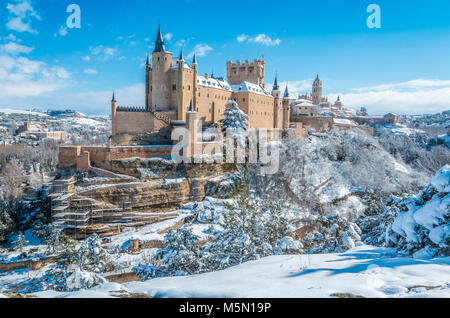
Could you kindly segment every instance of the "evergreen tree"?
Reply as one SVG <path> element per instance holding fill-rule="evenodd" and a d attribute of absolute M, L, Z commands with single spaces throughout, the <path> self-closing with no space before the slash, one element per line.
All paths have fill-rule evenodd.
<path fill-rule="evenodd" d="M 226 108 L 224 114 L 224 119 L 221 120 L 220 123 L 222 127 L 222 131 L 224 132 L 228 129 L 234 130 L 238 133 L 242 133 L 247 131 L 249 126 L 248 119 L 248 115 L 243 112 L 235 101 L 229 100 L 226 105 Z"/>
<path fill-rule="evenodd" d="M 16 248 L 19 249 L 20 252 L 22 252 L 24 247 L 29 243 L 26 239 L 22 232 L 19 232 L 18 235 L 17 239 L 15 243 L 16 244 Z"/>
<path fill-rule="evenodd" d="M 14 228 L 14 223 L 9 214 L 6 210 L 0 210 L 0 242 L 5 242 L 7 238 L 7 236 L 11 233 L 13 228 Z"/>
<path fill-rule="evenodd" d="M 155 259 L 161 262 L 169 275 L 175 275 L 179 276 L 195 274 L 201 272 L 203 267 L 200 261 L 200 256 L 199 237 L 193 233 L 191 229 L 187 226 L 183 226 L 183 227 L 174 231 L 172 230 L 167 233 L 164 241 L 167 245 L 167 247 L 158 250 L 155 256 Z"/>

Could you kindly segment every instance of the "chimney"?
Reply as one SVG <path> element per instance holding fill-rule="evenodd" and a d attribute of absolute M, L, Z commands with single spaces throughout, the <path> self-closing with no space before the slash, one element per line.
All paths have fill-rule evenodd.
<path fill-rule="evenodd" d="M 205 78 L 208 79 L 209 77 L 208 78 L 208 73 L 205 73 Z"/>

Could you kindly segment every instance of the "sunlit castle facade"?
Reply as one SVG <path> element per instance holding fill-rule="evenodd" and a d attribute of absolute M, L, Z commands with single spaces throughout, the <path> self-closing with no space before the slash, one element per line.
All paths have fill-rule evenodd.
<path fill-rule="evenodd" d="M 206 74 L 202 76 L 198 72 L 198 61 L 194 53 L 191 63 L 187 62 L 182 50 L 177 58 L 173 58 L 173 54 L 166 49 L 160 26 L 159 27 L 151 60 L 148 55 L 145 67 L 145 107 L 118 107 L 114 97 L 111 105 L 112 119 L 112 135 L 125 134 L 138 134 L 155 132 L 186 120 L 186 114 L 191 104 L 201 120 L 207 125 L 223 119 L 227 101 L 232 100 L 236 101 L 241 109 L 249 116 L 249 127 L 271 129 L 275 128 L 284 129 L 289 128 L 290 102 L 289 94 L 282 94 L 276 78 L 272 91 L 267 90 L 264 83 L 265 69 L 265 64 L 263 60 L 256 59 L 252 62 L 227 62 L 227 79 Z"/>

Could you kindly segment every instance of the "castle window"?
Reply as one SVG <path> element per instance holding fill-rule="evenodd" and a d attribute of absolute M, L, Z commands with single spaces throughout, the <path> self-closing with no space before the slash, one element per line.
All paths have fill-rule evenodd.
<path fill-rule="evenodd" d="M 158 61 L 160 61 L 160 57 L 158 57 Z"/>
<path fill-rule="evenodd" d="M 189 92 L 191 88 L 189 84 L 188 87 Z"/>
<path fill-rule="evenodd" d="M 243 98 L 243 102 L 245 102 L 245 98 Z"/>
<path fill-rule="evenodd" d="M 176 91 L 176 85 L 172 85 L 172 90 L 175 91 Z"/>

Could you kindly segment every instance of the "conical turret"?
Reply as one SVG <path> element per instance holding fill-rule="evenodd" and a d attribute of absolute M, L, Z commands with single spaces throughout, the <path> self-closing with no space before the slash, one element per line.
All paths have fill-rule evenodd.
<path fill-rule="evenodd" d="M 160 25 L 159 24 L 157 36 L 156 38 L 154 52 L 165 52 L 165 48 L 164 41 L 162 34 Z"/>

